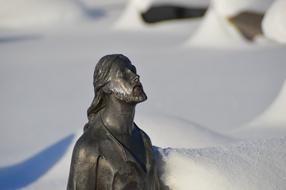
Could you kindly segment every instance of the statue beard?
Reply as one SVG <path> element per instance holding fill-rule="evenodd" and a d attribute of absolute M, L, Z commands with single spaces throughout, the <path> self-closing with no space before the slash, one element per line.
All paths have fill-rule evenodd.
<path fill-rule="evenodd" d="M 112 90 L 113 93 L 116 98 L 124 102 L 129 103 L 139 103 L 144 101 L 148 98 L 147 97 L 144 91 L 142 86 L 140 85 L 138 85 L 133 88 L 130 93 L 125 93 L 116 89 L 116 88 Z"/>

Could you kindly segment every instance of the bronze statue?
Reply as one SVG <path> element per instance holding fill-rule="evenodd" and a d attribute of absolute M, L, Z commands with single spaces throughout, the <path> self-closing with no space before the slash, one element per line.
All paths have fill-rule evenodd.
<path fill-rule="evenodd" d="M 145 101 L 147 97 L 140 82 L 135 66 L 132 65 L 130 61 L 126 56 L 118 54 L 103 56 L 95 67 L 93 85 L 94 83 L 95 96 L 91 105 L 88 111 L 88 122 L 84 128 L 84 132 L 75 145 L 71 163 L 69 179 L 67 189 L 70 190 L 159 190 L 159 181 L 152 146 L 150 139 L 134 122 L 135 107 L 137 103 Z"/>

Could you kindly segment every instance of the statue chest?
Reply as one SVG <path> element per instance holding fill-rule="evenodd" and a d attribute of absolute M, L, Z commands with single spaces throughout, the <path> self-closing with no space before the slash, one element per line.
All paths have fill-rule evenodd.
<path fill-rule="evenodd" d="M 151 190 L 153 175 L 153 167 L 154 167 L 152 155 L 152 147 L 147 145 L 142 137 L 138 136 L 137 138 L 141 138 L 141 141 L 136 141 L 137 145 L 132 145 L 127 147 L 122 144 L 114 137 L 111 134 L 107 133 L 106 139 L 100 142 L 100 147 L 101 157 L 100 157 L 97 169 L 97 189 L 102 190 Z M 140 150 L 136 150 L 135 151 L 136 147 L 141 147 Z"/>

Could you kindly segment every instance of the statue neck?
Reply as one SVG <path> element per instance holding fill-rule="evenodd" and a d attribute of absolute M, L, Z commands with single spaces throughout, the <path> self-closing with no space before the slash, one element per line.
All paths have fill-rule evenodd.
<path fill-rule="evenodd" d="M 132 131 L 133 127 L 134 118 L 135 112 L 135 108 L 136 104 L 129 104 L 121 101 L 116 98 L 112 95 L 110 95 L 106 106 L 101 112 L 101 117 L 104 125 L 115 135 L 121 135 L 125 134 L 126 135 L 130 135 Z"/>

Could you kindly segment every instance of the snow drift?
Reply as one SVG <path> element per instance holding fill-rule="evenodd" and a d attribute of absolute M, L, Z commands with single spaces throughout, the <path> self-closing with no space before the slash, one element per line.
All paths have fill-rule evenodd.
<path fill-rule="evenodd" d="M 235 141 L 231 138 L 213 131 L 194 122 L 189 121 L 185 119 L 172 116 L 166 116 L 158 114 L 154 114 L 153 117 L 149 115 L 139 115 L 136 120 L 137 120 L 140 127 L 149 135 L 152 140 L 152 144 L 156 146 L 162 147 L 185 148 L 199 148 L 229 143 Z M 162 129 L 165 132 L 162 135 Z"/>
<path fill-rule="evenodd" d="M 244 38 L 234 26 L 228 20 L 229 17 L 236 15 L 244 11 L 251 11 L 264 13 L 268 9 L 271 4 L 273 0 L 212 0 L 208 11 L 203 20 L 201 24 L 193 36 L 192 34 L 186 44 L 190 46 L 196 46 L 219 47 L 225 47 L 238 46 L 246 44 L 246 40 Z"/>
<path fill-rule="evenodd" d="M 239 190 L 243 189 L 248 190 L 284 190 L 286 186 L 286 137 L 278 139 L 271 139 L 259 141 L 248 141 L 226 146 L 202 149 L 166 149 L 160 150 L 163 158 L 163 174 L 162 179 L 171 190 L 230 190 Z"/>
<path fill-rule="evenodd" d="M 73 149 L 76 142 L 81 135 L 82 134 L 82 130 L 75 133 L 72 140 L 67 148 L 65 153 L 59 161 L 47 170 L 45 175 L 41 176 L 41 179 L 31 184 L 28 184 L 30 185 L 24 188 L 26 189 L 36 189 L 47 190 L 51 189 L 51 187 L 54 189 L 66 189 L 66 188 L 69 172 L 71 160 Z M 41 163 L 36 163 L 46 165 L 46 161 Z M 53 158 L 53 154 L 48 157 Z"/>
<path fill-rule="evenodd" d="M 196 149 L 179 149 L 169 148 L 165 149 L 157 148 L 153 148 L 157 157 L 158 167 L 161 176 L 160 177 L 164 184 L 172 190 L 189 190 L 190 186 L 194 190 L 239 190 L 243 189 L 252 190 L 284 190 L 286 186 L 286 137 L 280 138 L 256 141 L 245 141 L 230 145 L 219 146 L 210 148 Z M 57 164 L 45 175 L 39 180 L 24 189 L 49 189 L 51 185 L 55 189 L 64 189 L 66 186 L 66 182 L 68 174 L 71 155 L 74 143 L 72 143 L 67 152 Z"/>
<path fill-rule="evenodd" d="M 0 169 L 0 185 L 1 189 L 19 189 L 28 185 L 34 182 L 44 175 L 45 175 L 48 170 L 55 165 L 60 160 L 64 160 L 63 157 L 71 144 L 74 137 L 73 135 L 70 135 L 57 142 L 41 151 L 35 155 L 29 158 L 24 161 L 14 165 L 5 167 Z M 60 176 L 54 175 L 55 176 L 59 177 Z M 65 167 L 66 169 L 69 167 Z M 58 170 L 61 171 L 63 170 Z M 37 188 L 40 189 L 42 188 Z"/>
<path fill-rule="evenodd" d="M 119 18 L 117 22 L 115 23 L 115 27 L 116 29 L 120 29 L 127 30 L 125 29 L 134 30 L 141 29 L 146 27 L 146 25 L 141 17 L 140 13 L 146 11 L 151 5 L 151 0 L 129 0 L 129 1 L 125 9 L 122 14 Z"/>
<path fill-rule="evenodd" d="M 69 0 L 8 0 L 10 1 L 4 0 L 0 0 L 0 28 L 16 28 L 36 26 L 44 26 L 51 25 L 55 23 L 64 22 L 74 20 L 79 18 L 82 13 L 81 12 L 80 8 L 76 5 L 75 1 Z"/>
<path fill-rule="evenodd" d="M 255 126 L 261 126 L 282 127 L 286 127 L 286 119 L 285 115 L 286 111 L 286 81 L 285 81 L 278 96 L 277 97 L 269 107 L 259 116 L 252 122 L 248 125 Z"/>
<path fill-rule="evenodd" d="M 136 121 L 150 136 L 155 146 L 172 148 L 156 149 L 162 180 L 173 190 L 286 190 L 286 130 L 280 132 L 275 125 L 285 125 L 285 86 L 279 91 L 285 78 L 285 46 L 280 45 L 235 49 L 184 48 L 178 47 L 189 34 L 187 27 L 170 26 L 168 30 L 161 30 L 156 33 L 136 32 L 125 33 L 111 30 L 102 22 L 87 22 L 81 26 L 44 31 L 46 37 L 15 37 L 3 33 L 0 38 L 1 80 L 1 153 L 0 188 L 9 189 L 13 187 L 36 190 L 65 189 L 66 185 L 73 146 L 78 137 L 82 132 L 83 123 L 86 122 L 86 109 L 93 96 L 91 80 L 96 59 L 105 54 L 121 51 L 135 61 L 144 82 L 145 90 L 150 92 L 149 101 L 136 112 Z M 28 20 L 32 26 L 59 23 L 62 17 L 51 17 L 46 9 L 57 11 L 57 8 L 67 11 L 76 17 L 79 10 L 70 0 L 35 0 L 17 1 L 23 3 L 23 8 L 17 6 L 20 12 L 6 11 L 7 5 L 12 5 L 16 0 L 9 1 L 0 0 L 2 7 L 0 23 L 3 28 L 4 20 L 11 17 L 2 17 L 3 13 L 15 15 L 15 21 L 7 23 L 16 27 L 27 26 Z M 203 22 L 201 30 L 202 34 L 197 33 L 198 43 L 217 48 L 222 44 L 236 46 L 244 43 L 240 37 L 226 21 L 219 8 L 212 8 Z M 255 118 L 256 132 L 261 140 L 254 138 L 241 141 L 242 135 L 233 135 L 238 139 L 230 138 L 228 134 Z M 263 138 L 259 133 L 262 125 L 267 125 L 269 130 Z M 107 14 L 112 24 L 119 9 L 112 7 L 116 14 Z M 66 6 L 53 8 L 54 3 L 60 4 L 64 1 Z M 78 130 L 77 137 L 65 135 Z M 281 133 L 275 139 L 270 132 Z M 40 21 L 40 13 L 44 13 L 44 19 Z M 249 135 L 250 127 L 246 129 Z M 176 149 L 183 147 L 187 149 Z M 276 101 L 271 104 L 276 97 Z"/>
<path fill-rule="evenodd" d="M 286 21 L 285 23 L 286 17 L 286 11 L 285 13 L 286 7 L 286 1 L 284 0 L 276 0 L 266 13 L 264 18 L 262 24 L 263 31 L 265 35 L 266 36 L 271 39 L 277 41 L 277 42 L 286 43 Z"/>
<path fill-rule="evenodd" d="M 214 7 L 221 15 L 226 16 L 233 16 L 243 11 L 247 11 L 262 12 L 262 13 L 266 11 L 274 0 L 212 0 L 213 5 Z"/>
<path fill-rule="evenodd" d="M 274 101 L 270 104 L 268 108 L 250 122 L 244 125 L 243 126 L 232 131 L 233 136 L 243 136 L 248 138 L 253 137 L 257 138 L 268 137 L 272 136 L 273 137 L 280 137 L 284 135 L 286 130 L 286 120 L 285 116 L 286 110 L 285 104 L 286 106 L 286 82 L 284 82 L 279 93 Z"/>
<path fill-rule="evenodd" d="M 117 22 L 115 24 L 115 28 L 117 29 L 130 30 L 139 30 L 145 28 L 150 28 L 143 20 L 140 14 L 148 10 L 151 6 L 156 4 L 157 5 L 166 4 L 188 6 L 203 7 L 207 7 L 209 3 L 209 0 L 158 0 L 129 0 L 125 9 L 122 14 L 119 18 Z"/>
<path fill-rule="evenodd" d="M 186 45 L 189 46 L 193 46 L 214 47 L 223 47 L 236 46 L 245 44 L 245 41 L 239 32 L 228 22 L 226 18 L 222 15 L 212 6 L 211 5 L 205 16 L 201 24 L 195 33 L 187 40 Z"/>

